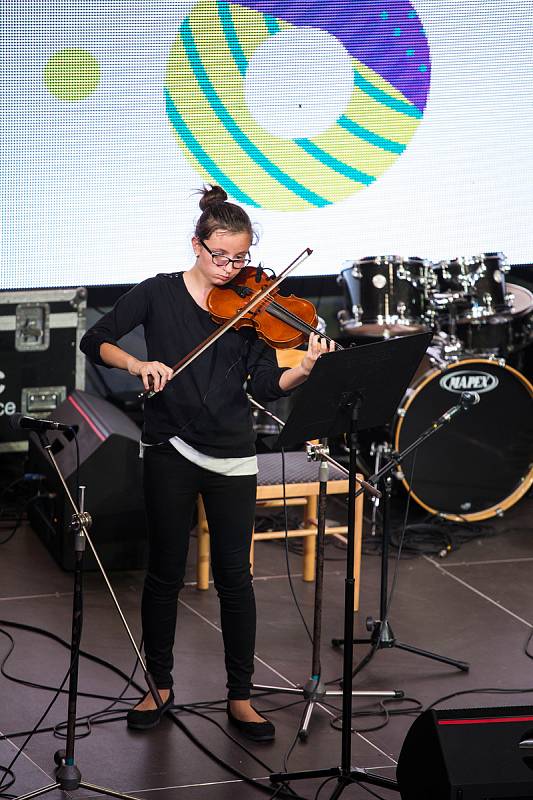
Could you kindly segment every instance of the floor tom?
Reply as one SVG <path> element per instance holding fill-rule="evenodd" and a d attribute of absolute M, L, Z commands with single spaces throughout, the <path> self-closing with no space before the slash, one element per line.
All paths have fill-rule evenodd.
<path fill-rule="evenodd" d="M 457 337 L 462 343 L 466 352 L 479 355 L 494 355 L 504 358 L 525 348 L 533 340 L 533 293 L 524 287 L 508 283 L 506 287 L 506 310 L 502 312 L 488 316 L 464 317 L 457 320 L 454 329 Z M 450 320 L 443 320 L 440 325 L 444 331 L 450 332 L 452 328 Z"/>

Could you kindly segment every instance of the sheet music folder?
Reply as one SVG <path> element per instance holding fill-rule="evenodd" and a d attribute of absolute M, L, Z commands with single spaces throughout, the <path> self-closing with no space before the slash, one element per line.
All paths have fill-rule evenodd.
<path fill-rule="evenodd" d="M 287 421 L 277 441 L 278 446 L 286 448 L 309 439 L 324 438 L 350 431 L 353 402 L 360 396 L 361 402 L 357 420 L 358 431 L 387 424 L 391 421 L 432 339 L 432 333 L 428 332 L 386 340 L 327 353 L 319 358 L 305 383 L 297 389 L 295 403 Z"/>

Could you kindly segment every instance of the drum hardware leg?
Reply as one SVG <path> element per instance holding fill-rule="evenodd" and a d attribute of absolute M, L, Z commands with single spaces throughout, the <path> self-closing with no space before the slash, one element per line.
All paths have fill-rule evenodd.
<path fill-rule="evenodd" d="M 454 659 L 421 649 L 406 643 L 398 642 L 395 637 L 388 619 L 389 612 L 388 591 L 388 566 L 390 543 L 390 505 L 392 486 L 392 480 L 389 474 L 382 482 L 382 515 L 383 519 L 382 528 L 381 580 L 380 587 L 380 620 L 375 620 L 369 616 L 366 621 L 366 627 L 372 635 L 368 638 L 354 638 L 352 644 L 367 644 L 372 646 L 375 650 L 397 648 L 434 660 L 448 664 L 464 672 L 469 672 L 469 663 Z M 331 639 L 332 646 L 338 647 L 345 644 L 345 639 Z"/>
<path fill-rule="evenodd" d="M 451 303 L 449 307 L 449 316 L 450 320 L 449 331 L 450 341 L 454 343 L 457 341 L 457 309 L 455 304 Z"/>
<path fill-rule="evenodd" d="M 375 456 L 374 469 L 374 473 L 377 474 L 381 467 L 382 456 L 390 454 L 391 450 L 391 445 L 385 441 L 378 444 L 373 442 L 370 449 L 371 456 Z M 373 496 L 371 499 L 372 504 L 371 525 L 371 536 L 375 538 L 377 529 L 377 516 L 379 505 L 379 498 Z"/>

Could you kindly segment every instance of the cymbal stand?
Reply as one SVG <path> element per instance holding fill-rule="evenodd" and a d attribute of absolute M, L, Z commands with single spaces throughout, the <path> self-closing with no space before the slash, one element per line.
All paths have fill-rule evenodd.
<path fill-rule="evenodd" d="M 86 543 L 88 543 L 100 569 L 143 670 L 148 685 L 156 703 L 160 706 L 162 702 L 152 677 L 147 671 L 144 662 L 90 537 L 88 531 L 92 523 L 91 515 L 84 509 L 85 501 L 85 487 L 80 487 L 79 507 L 74 500 L 53 454 L 51 444 L 44 433 L 38 433 L 40 442 L 58 476 L 73 512 L 70 528 L 74 536 L 74 548 L 75 558 L 71 642 L 71 655 L 69 677 L 66 749 L 57 751 L 54 755 L 56 781 L 26 794 L 19 796 L 16 800 L 29 800 L 58 789 L 68 792 L 78 789 L 87 789 L 93 792 L 125 800 L 139 800 L 133 796 L 83 781 L 80 770 L 75 762 L 76 716 L 79 657 L 83 619 L 83 561 Z"/>

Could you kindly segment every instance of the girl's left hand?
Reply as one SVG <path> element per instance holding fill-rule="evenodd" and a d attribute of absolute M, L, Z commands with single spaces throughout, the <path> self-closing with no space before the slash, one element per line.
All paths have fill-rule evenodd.
<path fill-rule="evenodd" d="M 309 375 L 319 357 L 323 354 L 329 352 L 333 352 L 335 349 L 335 343 L 332 339 L 328 344 L 327 340 L 312 332 L 309 337 L 308 347 L 307 352 L 301 363 L 301 367 L 307 376 Z"/>

